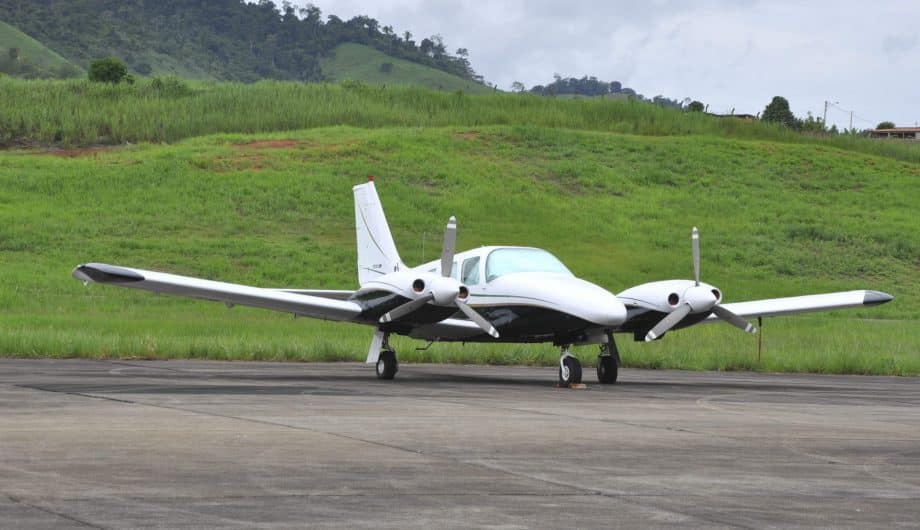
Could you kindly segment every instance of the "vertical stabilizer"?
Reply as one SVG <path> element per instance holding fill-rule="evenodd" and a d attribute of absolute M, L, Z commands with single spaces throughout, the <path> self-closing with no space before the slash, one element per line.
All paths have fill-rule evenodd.
<path fill-rule="evenodd" d="M 358 266 L 358 278 L 361 285 L 380 276 L 405 268 L 398 254 L 379 199 L 372 180 L 364 184 L 354 186 Z"/>

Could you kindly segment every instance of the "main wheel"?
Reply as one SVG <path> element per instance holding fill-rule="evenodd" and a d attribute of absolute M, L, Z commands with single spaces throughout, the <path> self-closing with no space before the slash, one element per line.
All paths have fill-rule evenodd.
<path fill-rule="evenodd" d="M 395 352 L 391 351 L 382 351 L 379 356 L 376 366 L 376 372 L 378 379 L 387 380 L 392 380 L 398 370 L 398 363 L 396 357 Z"/>
<path fill-rule="evenodd" d="M 617 363 L 615 357 L 611 355 L 602 355 L 598 357 L 597 366 L 597 377 L 600 384 L 612 384 L 616 382 L 618 373 Z"/>
<path fill-rule="evenodd" d="M 581 383 L 582 377 L 582 371 L 580 362 L 577 358 L 569 356 L 564 359 L 559 372 L 560 386 L 568 386 Z"/>

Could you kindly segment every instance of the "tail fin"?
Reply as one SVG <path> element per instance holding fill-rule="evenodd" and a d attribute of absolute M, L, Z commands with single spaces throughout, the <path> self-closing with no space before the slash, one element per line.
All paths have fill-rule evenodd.
<path fill-rule="evenodd" d="M 373 179 L 368 182 L 354 187 L 358 264 L 358 278 L 361 285 L 377 277 L 405 268 L 400 258 L 387 223 L 382 206 L 374 186 Z"/>

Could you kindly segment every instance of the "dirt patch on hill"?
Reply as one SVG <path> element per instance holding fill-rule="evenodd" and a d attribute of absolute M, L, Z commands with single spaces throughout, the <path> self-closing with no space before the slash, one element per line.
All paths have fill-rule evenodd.
<path fill-rule="evenodd" d="M 95 156 L 101 153 L 110 152 L 116 148 L 113 146 L 92 146 L 92 147 L 61 149 L 48 149 L 43 153 L 53 156 L 68 158 L 74 158 L 90 156 Z"/>
<path fill-rule="evenodd" d="M 471 130 L 473 131 L 466 131 L 456 132 L 452 135 L 456 138 L 471 140 L 476 139 L 479 135 L 479 131 Z"/>
<path fill-rule="evenodd" d="M 238 147 L 243 148 L 266 149 L 276 149 L 291 148 L 296 146 L 297 142 L 293 140 L 258 140 L 260 141 L 255 141 L 244 144 L 239 144 Z"/>

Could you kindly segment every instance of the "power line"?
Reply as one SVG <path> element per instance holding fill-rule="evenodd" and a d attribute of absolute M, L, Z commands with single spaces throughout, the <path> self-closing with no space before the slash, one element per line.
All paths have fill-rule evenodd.
<path fill-rule="evenodd" d="M 871 125 L 878 122 L 860 116 L 855 114 L 854 111 L 839 106 L 839 102 L 832 102 L 826 101 L 825 103 L 827 107 L 830 107 L 845 113 L 849 114 L 851 119 L 851 130 L 852 128 L 852 119 L 856 119 L 867 124 Z"/>

